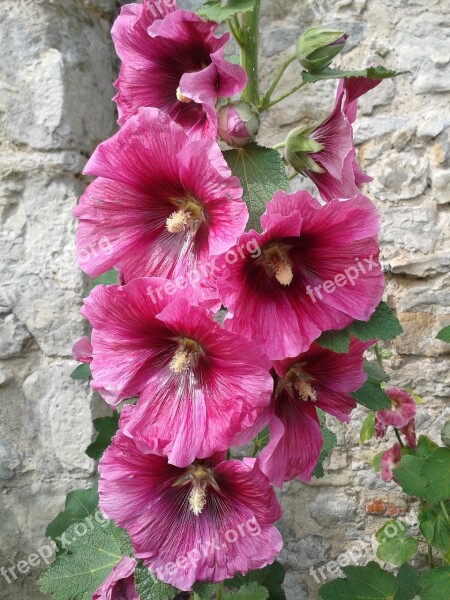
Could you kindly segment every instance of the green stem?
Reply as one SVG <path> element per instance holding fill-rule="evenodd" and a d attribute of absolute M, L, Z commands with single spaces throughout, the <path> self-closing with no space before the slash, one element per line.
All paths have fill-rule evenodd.
<path fill-rule="evenodd" d="M 376 343 L 374 347 L 375 353 L 376 358 L 378 367 L 381 369 L 383 368 L 383 361 L 379 348 L 378 343 Z"/>
<path fill-rule="evenodd" d="M 289 90 L 289 91 L 278 98 L 274 100 L 265 106 L 264 110 L 273 106 L 290 96 L 300 89 L 306 85 L 306 82 L 301 82 L 301 83 L 295 86 Z"/>
<path fill-rule="evenodd" d="M 240 29 L 235 25 L 231 19 L 228 19 L 228 25 L 233 36 L 240 48 L 241 46 L 242 48 L 242 39 Z"/>
<path fill-rule="evenodd" d="M 260 0 L 256 0 L 253 10 L 242 14 L 241 38 L 242 42 L 240 49 L 240 54 L 241 64 L 246 71 L 248 80 L 245 88 L 242 93 L 242 99 L 256 106 L 259 106 L 259 87 L 258 64 L 259 38 Z"/>
<path fill-rule="evenodd" d="M 260 110 L 264 110 L 267 105 L 270 104 L 270 99 L 278 84 L 287 68 L 296 58 L 296 54 L 291 55 L 281 66 L 278 73 L 272 83 L 263 97 L 260 106 Z"/>
<path fill-rule="evenodd" d="M 450 524 L 450 519 L 448 513 L 446 509 L 445 504 L 442 500 L 440 503 L 440 505 L 441 509 L 445 517 Z"/>
<path fill-rule="evenodd" d="M 274 145 L 273 148 L 275 150 L 283 148 L 286 146 L 286 142 L 281 142 L 279 143 Z"/>
<path fill-rule="evenodd" d="M 223 583 L 220 583 L 217 588 L 216 600 L 222 600 L 223 598 Z"/>
<path fill-rule="evenodd" d="M 401 448 L 405 447 L 404 446 L 404 444 L 400 436 L 399 432 L 397 428 L 394 428 L 395 434 L 399 443 Z"/>

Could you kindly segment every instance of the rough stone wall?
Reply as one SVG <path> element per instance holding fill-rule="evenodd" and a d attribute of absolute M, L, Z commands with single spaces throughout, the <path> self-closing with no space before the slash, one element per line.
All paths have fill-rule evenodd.
<path fill-rule="evenodd" d="M 71 344 L 84 333 L 78 312 L 83 294 L 84 278 L 74 265 L 74 223 L 70 212 L 86 182 L 79 175 L 93 147 L 115 130 L 112 82 L 117 68 L 108 32 L 116 3 L 112 0 L 0 0 L 0 217 L 1 221 L 0 352 L 0 505 L 1 523 L 0 566 L 11 566 L 43 545 L 45 526 L 62 507 L 67 491 L 87 485 L 96 465 L 82 453 L 91 437 L 90 419 L 104 409 L 85 384 L 68 379 L 75 365 L 70 356 Z M 449 287 L 449 124 L 450 61 L 448 19 L 450 8 L 447 0 L 262 0 L 262 76 L 266 86 L 280 63 L 290 54 L 301 29 L 312 24 L 341 24 L 351 35 L 346 53 L 339 57 L 338 64 L 354 67 L 377 63 L 411 73 L 383 84 L 364 98 L 355 130 L 360 160 L 374 178 L 367 191 L 383 213 L 381 242 L 387 280 L 387 300 L 396 310 L 405 330 L 392 347 L 395 355 L 387 362 L 394 384 L 413 387 L 424 399 L 416 423 L 437 441 L 449 393 L 449 371 L 445 344 L 434 340 L 436 332 L 448 323 Z M 316 599 L 320 573 L 310 574 L 348 550 L 361 550 L 365 561 L 373 557 L 373 534 L 387 516 L 413 511 L 393 484 L 384 484 L 367 463 L 384 444 L 357 445 L 358 431 L 366 410 L 358 408 L 349 427 L 329 422 L 338 435 L 338 445 L 327 460 L 325 477 L 306 486 L 290 482 L 280 496 L 286 513 L 280 525 L 286 542 L 282 558 L 287 570 L 288 600 Z M 333 102 L 334 84 L 321 83 L 283 102 L 264 117 L 260 141 L 272 145 L 300 121 L 326 116 Z M 0 599 L 28 600 L 41 599 L 34 582 L 41 568 L 35 568 L 8 586 L 0 578 Z M 292 64 L 285 77 L 286 90 L 296 82 L 298 68 Z M 196 6 L 200 2 L 185 0 L 184 6 Z"/>

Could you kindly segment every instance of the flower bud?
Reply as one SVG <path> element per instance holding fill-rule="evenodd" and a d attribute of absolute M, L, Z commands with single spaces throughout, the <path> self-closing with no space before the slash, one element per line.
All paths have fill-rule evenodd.
<path fill-rule="evenodd" d="M 331 63 L 334 57 L 341 52 L 346 42 L 348 35 L 343 32 L 330 30 L 325 28 L 310 28 L 301 35 L 297 43 L 297 54 L 300 64 L 310 73 L 319 73 L 326 69 Z"/>
<path fill-rule="evenodd" d="M 259 128 L 260 121 L 259 117 L 252 109 L 249 104 L 243 102 L 239 102 L 235 104 L 228 104 L 219 109 L 218 116 L 218 136 L 230 146 L 236 147 L 240 147 L 244 146 L 254 138 Z"/>
<path fill-rule="evenodd" d="M 285 157 L 288 162 L 297 172 L 302 173 L 309 171 L 317 173 L 324 173 L 324 169 L 320 165 L 316 163 L 310 155 L 317 153 L 324 149 L 324 146 L 309 136 L 315 130 L 318 125 L 316 122 L 306 127 L 297 127 L 290 131 L 286 139 L 285 152 Z"/>

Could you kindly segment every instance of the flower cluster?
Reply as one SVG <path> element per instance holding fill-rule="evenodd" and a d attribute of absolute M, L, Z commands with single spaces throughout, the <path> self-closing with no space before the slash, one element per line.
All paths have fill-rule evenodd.
<path fill-rule="evenodd" d="M 136 402 L 121 409 L 119 430 L 100 461 L 100 509 L 129 534 L 135 555 L 158 579 L 188 591 L 196 581 L 216 582 L 271 564 L 281 549 L 281 537 L 274 525 L 282 513 L 272 487 L 294 478 L 309 482 L 323 443 L 317 408 L 346 422 L 356 403 L 351 394 L 364 384 L 363 354 L 368 345 L 352 338 L 348 353 L 337 354 L 314 343 L 323 332 L 347 327 L 354 319 L 368 321 L 383 295 L 383 277 L 378 259 L 379 216 L 372 202 L 361 194 L 359 185 L 367 179 L 356 164 L 351 125 L 355 118 L 357 97 L 378 83 L 358 77 L 340 83 L 333 113 L 310 133 L 315 152 L 294 158 L 318 187 L 322 203 L 305 191 L 274 194 L 261 217 L 261 232 L 245 231 L 248 215 L 240 180 L 231 173 L 216 139 L 229 127 L 229 142 L 238 146 L 257 130 L 232 107 L 217 121 L 218 99 L 236 96 L 246 85 L 245 70 L 223 59 L 228 35 L 215 36 L 216 25 L 171 4 L 151 1 L 124 6 L 113 28 L 113 39 L 122 64 L 116 87 L 120 130 L 96 148 L 84 172 L 95 177 L 73 212 L 79 221 L 76 241 L 80 267 L 93 278 L 114 267 L 118 272 L 120 285 L 96 285 L 81 310 L 93 329 L 90 344 L 86 338 L 74 348 L 78 360 L 91 363 L 92 386 L 115 408 L 125 399 L 136 398 Z M 94 599 L 137 598 L 132 576 L 136 560 L 125 557 L 95 594 Z M 256 458 L 230 459 L 229 447 L 249 442 L 268 425 L 271 441 Z M 222 326 L 214 318 L 221 305 L 227 310 Z M 379 413 L 379 430 L 391 423 L 387 414 Z M 356 264 L 361 265 L 347 286 Z M 330 294 L 330 280 L 337 283 Z"/>

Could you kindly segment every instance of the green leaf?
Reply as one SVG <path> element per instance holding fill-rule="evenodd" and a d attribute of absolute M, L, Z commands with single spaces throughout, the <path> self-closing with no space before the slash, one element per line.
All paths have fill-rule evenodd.
<path fill-rule="evenodd" d="M 95 441 L 88 446 L 86 450 L 86 455 L 95 460 L 99 460 L 103 453 L 110 444 L 112 438 L 115 434 L 117 432 L 119 420 L 119 414 L 115 411 L 112 416 L 102 417 L 93 420 L 93 424 L 97 435 Z"/>
<path fill-rule="evenodd" d="M 380 302 L 375 311 L 368 322 L 354 320 L 347 328 L 350 334 L 362 341 L 368 341 L 374 339 L 388 341 L 393 339 L 402 333 L 403 330 L 397 318 L 389 307 L 385 302 Z"/>
<path fill-rule="evenodd" d="M 427 542 L 432 546 L 446 552 L 450 550 L 450 523 L 439 505 L 435 507 L 425 507 L 421 508 L 418 515 L 419 521 L 419 527 Z M 448 501 L 444 504 L 448 515 L 450 512 L 450 501 Z"/>
<path fill-rule="evenodd" d="M 255 143 L 251 143 L 242 148 L 224 151 L 224 157 L 234 175 L 240 179 L 244 191 L 243 198 L 247 205 L 249 212 L 249 220 L 246 228 L 261 231 L 259 220 L 265 209 L 266 204 L 277 190 L 287 190 L 288 184 L 284 163 L 279 153 L 273 149 L 260 146 Z"/>
<path fill-rule="evenodd" d="M 340 578 L 325 584 L 319 589 L 320 596 L 325 600 L 393 600 L 394 596 L 397 591 L 398 585 L 396 578 L 392 574 L 382 570 L 380 566 L 374 562 L 370 562 L 365 567 L 348 566 L 342 569 L 346 577 L 345 579 Z"/>
<path fill-rule="evenodd" d="M 446 327 L 445 327 L 437 334 L 436 339 L 449 343 L 450 343 L 450 325 Z"/>
<path fill-rule="evenodd" d="M 95 278 L 89 280 L 87 288 L 87 293 L 90 293 L 91 290 L 98 285 L 118 285 L 118 272 L 114 269 L 112 269 Z"/>
<path fill-rule="evenodd" d="M 303 81 L 313 83 L 322 80 L 347 78 L 356 77 L 363 77 L 374 80 L 392 78 L 407 73 L 406 71 L 398 72 L 386 69 L 382 66 L 378 66 L 356 71 L 347 71 L 329 68 L 317 74 L 311 74 L 305 71 L 302 72 Z"/>
<path fill-rule="evenodd" d="M 423 499 L 426 493 L 425 491 L 426 481 L 421 475 L 422 468 L 425 460 L 419 457 L 416 454 L 403 456 L 401 460 L 396 467 L 393 468 L 393 474 L 397 483 L 398 483 L 406 494 Z"/>
<path fill-rule="evenodd" d="M 218 588 L 217 584 L 203 583 L 194 583 L 193 589 L 195 593 L 194 600 L 210 600 L 212 596 L 215 598 L 217 589 Z"/>
<path fill-rule="evenodd" d="M 257 448 L 259 452 L 260 451 L 268 444 L 270 440 L 269 428 L 267 425 L 262 431 L 258 433 L 256 437 L 253 439 L 253 443 L 256 449 Z"/>
<path fill-rule="evenodd" d="M 371 410 L 381 410 L 390 407 L 391 403 L 381 386 L 381 382 L 389 381 L 389 376 L 372 363 L 365 361 L 364 364 L 364 369 L 368 376 L 366 381 L 360 389 L 351 394 L 356 400 L 359 403 Z"/>
<path fill-rule="evenodd" d="M 394 600 L 413 600 L 418 597 L 420 592 L 419 581 L 419 573 L 415 568 L 408 564 L 403 564 L 400 568 L 397 574 L 398 589 L 394 597 Z"/>
<path fill-rule="evenodd" d="M 431 504 L 442 502 L 450 498 L 450 448 L 437 448 L 433 453 L 426 461 L 423 467 L 422 474 L 426 481 L 425 489 L 426 493 L 425 500 Z"/>
<path fill-rule="evenodd" d="M 322 478 L 324 474 L 323 464 L 325 460 L 329 455 L 334 446 L 336 445 L 337 439 L 336 435 L 326 427 L 325 422 L 325 416 L 323 412 L 319 409 L 317 410 L 321 427 L 321 431 L 323 438 L 323 444 L 320 452 L 319 457 L 312 475 L 317 478 Z"/>
<path fill-rule="evenodd" d="M 375 413 L 371 411 L 366 417 L 363 422 L 360 430 L 359 443 L 362 444 L 366 441 L 369 440 L 375 436 Z"/>
<path fill-rule="evenodd" d="M 450 566 L 441 566 L 425 573 L 421 576 L 419 581 L 420 589 L 420 600 L 448 600 L 450 587 Z"/>
<path fill-rule="evenodd" d="M 255 582 L 253 582 L 242 586 L 238 591 L 231 591 L 227 590 L 224 594 L 224 600 L 269 600 L 269 594 L 268 590 Z"/>
<path fill-rule="evenodd" d="M 130 541 L 124 531 L 116 527 L 110 522 L 99 523 L 93 519 L 91 521 L 92 527 L 86 526 L 87 531 L 83 536 L 79 523 L 71 526 L 65 533 L 66 538 L 71 541 L 68 552 L 59 554 L 54 562 L 44 571 L 39 580 L 39 588 L 42 593 L 51 595 L 54 600 L 90 600 L 93 593 L 103 582 L 114 567 L 128 551 Z"/>
<path fill-rule="evenodd" d="M 71 373 L 70 377 L 75 380 L 88 380 L 92 379 L 92 376 L 89 364 L 82 364 L 78 366 L 77 366 L 75 370 Z"/>
<path fill-rule="evenodd" d="M 276 560 L 274 563 L 262 569 L 251 571 L 245 575 L 236 575 L 233 579 L 225 581 L 225 586 L 228 588 L 238 588 L 245 584 L 256 583 L 266 588 L 269 592 L 269 600 L 287 600 L 282 586 L 285 575 L 284 567 Z"/>
<path fill-rule="evenodd" d="M 148 569 L 140 564 L 137 564 L 134 575 L 136 591 L 140 599 L 141 600 L 173 600 L 173 598 L 177 596 L 177 590 L 172 586 L 159 581 L 152 575 Z"/>
<path fill-rule="evenodd" d="M 378 453 L 372 458 L 371 464 L 374 471 L 378 473 L 381 471 L 381 458 L 384 452 L 382 451 Z"/>
<path fill-rule="evenodd" d="M 439 446 L 433 441 L 425 435 L 420 435 L 418 439 L 417 446 L 416 451 L 415 449 L 415 454 L 421 458 L 426 458 L 430 457 L 433 453 Z"/>
<path fill-rule="evenodd" d="M 337 353 L 347 353 L 349 348 L 350 339 L 350 335 L 347 329 L 336 331 L 327 331 L 323 332 L 319 338 L 314 342 L 319 346 Z"/>
<path fill-rule="evenodd" d="M 73 524 L 82 522 L 88 516 L 93 515 L 97 508 L 98 502 L 98 482 L 96 481 L 91 488 L 83 490 L 77 490 L 68 493 L 66 497 L 65 506 L 64 510 L 59 513 L 47 527 L 46 532 L 46 536 L 54 540 L 61 549 L 62 545 L 58 538 Z"/>
<path fill-rule="evenodd" d="M 391 520 L 386 522 L 380 530 L 376 534 L 376 538 L 379 544 L 377 550 L 377 558 L 393 565 L 398 566 L 408 562 L 417 553 L 418 544 L 415 539 L 406 537 L 407 529 L 403 522 L 396 520 Z"/>
<path fill-rule="evenodd" d="M 208 0 L 207 2 L 197 9 L 197 14 L 206 19 L 220 23 L 226 20 L 230 17 L 238 13 L 247 12 L 253 10 L 255 4 L 255 0 L 226 0 L 223 2 L 220 0 Z"/>

